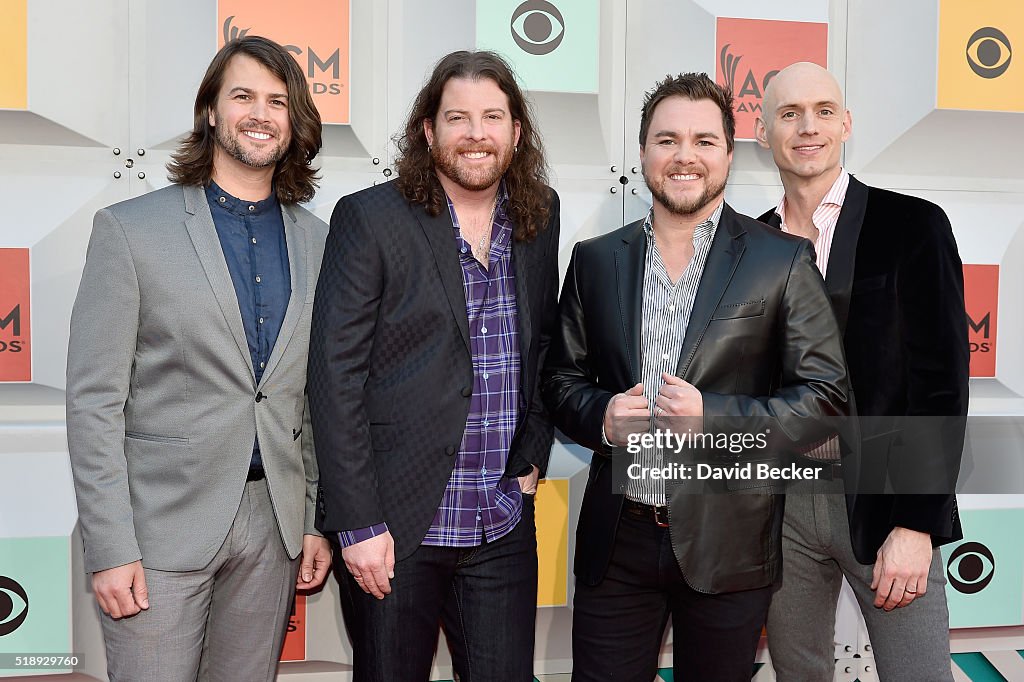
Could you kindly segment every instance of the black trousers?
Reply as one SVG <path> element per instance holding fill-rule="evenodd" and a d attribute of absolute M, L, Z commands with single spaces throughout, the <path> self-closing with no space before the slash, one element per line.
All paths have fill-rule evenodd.
<path fill-rule="evenodd" d="M 427 682 L 442 625 L 451 651 L 454 668 L 460 682 L 532 682 L 537 591 L 537 557 L 533 495 L 524 495 L 522 518 L 513 531 L 494 542 L 471 548 L 421 546 L 410 556 L 396 563 L 392 592 L 381 601 L 363 592 L 344 568 L 340 576 L 342 609 L 354 651 L 354 682 Z"/>
<path fill-rule="evenodd" d="M 651 682 L 656 674 L 658 657 L 669 616 L 673 625 L 673 678 L 690 682 L 750 682 L 757 645 L 767 613 L 772 588 L 713 595 L 693 591 L 684 580 L 671 547 L 668 529 L 657 526 L 652 519 L 640 519 L 625 511 L 621 517 L 610 565 L 604 578 L 596 587 L 576 581 L 573 623 L 573 681 Z"/>

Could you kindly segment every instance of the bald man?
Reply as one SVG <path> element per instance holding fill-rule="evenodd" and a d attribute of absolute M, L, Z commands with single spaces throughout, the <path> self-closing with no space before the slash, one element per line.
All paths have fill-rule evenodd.
<path fill-rule="evenodd" d="M 799 62 L 781 71 L 769 84 L 754 133 L 760 145 L 772 151 L 785 191 L 777 207 L 759 217 L 762 221 L 812 241 L 842 333 L 861 431 L 842 455 L 836 438 L 805 455 L 827 465 L 833 477 L 789 490 L 783 526 L 783 582 L 772 601 L 768 622 L 770 652 L 779 682 L 832 681 L 834 668 L 832 626 L 843 575 L 850 582 L 865 618 L 880 680 L 951 682 L 945 580 L 937 546 L 962 538 L 953 487 L 959 469 L 968 399 L 968 352 L 961 263 L 948 219 L 940 207 L 920 199 L 864 185 L 848 173 L 840 163 L 842 146 L 851 134 L 852 120 L 837 81 L 821 66 Z M 928 440 L 932 470 L 925 471 L 902 444 Z M 878 495 L 886 480 L 899 480 L 909 470 L 916 483 L 902 486 L 900 494 Z"/>

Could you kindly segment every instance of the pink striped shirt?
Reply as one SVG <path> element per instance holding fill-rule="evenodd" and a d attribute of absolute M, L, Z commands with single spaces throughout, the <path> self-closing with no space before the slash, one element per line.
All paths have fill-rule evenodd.
<path fill-rule="evenodd" d="M 816 263 L 823 277 L 826 275 L 829 256 L 835 230 L 849 184 L 849 173 L 843 168 L 841 172 L 812 215 L 812 222 L 819 232 L 818 237 L 814 245 L 816 254 Z M 786 199 L 784 195 L 775 211 L 781 219 L 781 230 L 789 232 L 786 222 Z"/>
<path fill-rule="evenodd" d="M 835 230 L 849 184 L 849 173 L 842 168 L 840 174 L 812 214 L 812 222 L 819 232 L 818 237 L 814 245 L 816 256 L 816 264 L 823 277 L 825 277 L 832 243 Z M 839 461 L 841 454 L 837 437 L 832 437 L 825 442 L 803 453 L 807 458 L 825 461 Z M 781 217 L 781 230 L 788 232 L 785 216 L 786 199 L 784 195 L 775 211 Z"/>

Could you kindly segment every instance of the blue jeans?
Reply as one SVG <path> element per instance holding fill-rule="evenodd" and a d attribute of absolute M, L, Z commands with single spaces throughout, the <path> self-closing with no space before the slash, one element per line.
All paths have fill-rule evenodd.
<path fill-rule="evenodd" d="M 391 594 L 380 601 L 362 591 L 348 573 L 340 577 L 342 609 L 354 651 L 354 682 L 414 682 L 427 681 L 441 625 L 450 648 L 454 668 L 460 682 L 532 682 L 537 590 L 537 560 L 533 496 L 524 495 L 522 518 L 513 531 L 496 541 L 469 548 L 423 546 L 396 564 Z"/>

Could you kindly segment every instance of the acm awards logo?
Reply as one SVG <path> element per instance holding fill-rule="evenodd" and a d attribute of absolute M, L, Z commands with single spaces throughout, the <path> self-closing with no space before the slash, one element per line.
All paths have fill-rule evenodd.
<path fill-rule="evenodd" d="M 968 338 L 970 354 L 970 377 L 995 377 L 998 327 L 998 300 L 999 266 L 988 264 L 965 264 L 963 268 L 964 278 L 964 298 L 968 329 Z"/>
<path fill-rule="evenodd" d="M 4 576 L 0 576 L 0 637 L 13 633 L 24 623 L 27 618 L 29 610 L 29 598 L 24 588 L 17 582 L 11 578 Z"/>
<path fill-rule="evenodd" d="M 549 54 L 560 46 L 565 34 L 565 21 L 559 9 L 553 4 L 544 0 L 529 0 L 519 5 L 513 12 L 510 22 L 511 35 L 517 46 L 529 54 L 538 56 Z"/>
<path fill-rule="evenodd" d="M 8 312 L 6 316 L 0 317 L 0 331 L 4 331 L 11 327 L 10 332 L 15 338 L 10 340 L 0 339 L 0 353 L 19 353 L 23 350 L 23 346 L 21 321 L 21 305 L 17 304 Z"/>
<path fill-rule="evenodd" d="M 719 65 L 725 81 L 724 85 L 733 93 L 737 103 L 735 112 L 760 113 L 762 109 L 761 102 L 764 90 L 770 81 L 782 69 L 773 69 L 766 72 L 759 78 L 755 75 L 753 70 L 748 68 L 739 89 L 736 86 L 736 74 L 743 56 L 730 53 L 731 44 L 725 44 L 721 50 L 719 56 Z M 746 97 L 754 97 L 757 101 L 741 101 Z"/>
<path fill-rule="evenodd" d="M 329 94 L 334 95 L 341 95 L 341 85 L 336 82 L 325 83 L 317 80 L 322 74 L 330 73 L 329 78 L 334 81 L 339 81 L 341 74 L 341 53 L 340 46 L 324 60 L 310 45 L 303 48 L 293 44 L 282 44 L 285 50 L 295 55 L 298 62 L 303 69 L 310 82 L 311 92 L 315 95 Z M 230 16 L 223 22 L 223 40 L 225 44 L 232 40 L 239 39 L 247 35 L 251 29 L 247 28 L 241 29 L 233 24 L 235 16 Z M 303 63 L 302 55 L 305 55 L 305 63 Z"/>
<path fill-rule="evenodd" d="M 991 583 L 995 575 L 996 561 L 992 551 L 986 546 L 977 542 L 966 542 L 957 547 L 950 555 L 946 565 L 948 579 L 951 586 L 962 594 L 971 595 L 979 593 Z"/>
<path fill-rule="evenodd" d="M 966 56 L 968 64 L 974 73 L 982 78 L 993 79 L 1003 75 L 1010 66 L 1012 55 L 1012 49 L 1008 37 L 998 29 L 990 26 L 981 28 L 974 32 L 967 41 Z"/>

